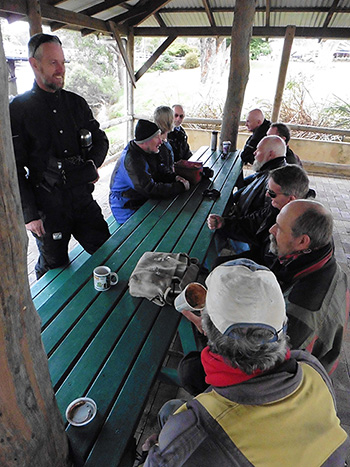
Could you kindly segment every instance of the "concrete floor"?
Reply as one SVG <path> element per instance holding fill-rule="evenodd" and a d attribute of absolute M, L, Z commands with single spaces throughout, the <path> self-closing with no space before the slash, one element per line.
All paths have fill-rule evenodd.
<path fill-rule="evenodd" d="M 317 195 L 316 199 L 330 209 L 334 217 L 334 230 L 335 252 L 337 260 L 350 279 L 349 273 L 350 259 L 350 180 L 323 176 L 310 176 L 310 186 L 316 190 Z M 350 355 L 350 335 L 348 331 L 342 350 L 340 363 L 332 378 L 336 394 L 338 414 L 343 426 L 350 435 L 350 379 L 349 375 Z M 151 396 L 143 418 L 135 435 L 140 446 L 146 437 L 157 430 L 157 413 L 162 404 L 171 398 L 177 397 L 177 389 L 161 383 L 157 383 Z M 94 194 L 100 205 L 106 218 L 111 214 L 108 203 L 109 179 L 115 163 L 111 163 L 100 169 L 100 179 L 96 186 Z M 28 259 L 28 277 L 31 284 L 35 281 L 34 266 L 36 261 L 37 251 L 33 238 L 29 234 Z M 175 367 L 179 358 L 176 354 L 169 357 L 172 361 L 171 366 Z M 72 249 L 77 244 L 73 238 L 70 245 Z"/>

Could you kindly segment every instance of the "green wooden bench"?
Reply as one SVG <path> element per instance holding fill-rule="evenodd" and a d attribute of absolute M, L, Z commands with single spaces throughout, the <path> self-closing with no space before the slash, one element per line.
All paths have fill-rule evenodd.
<path fill-rule="evenodd" d="M 211 180 L 204 180 L 195 187 L 171 200 L 149 200 L 124 224 L 118 228 L 94 255 L 88 257 L 69 275 L 66 268 L 35 296 L 34 300 L 42 322 L 42 340 L 48 356 L 50 373 L 59 409 L 63 417 L 70 402 L 77 397 L 88 396 L 96 401 L 98 409 L 95 419 L 88 425 L 78 428 L 67 424 L 67 432 L 76 466 L 126 465 L 131 466 L 133 462 L 130 444 L 155 380 L 162 370 L 168 380 L 177 382 L 176 371 L 162 367 L 170 345 L 178 329 L 185 354 L 195 347 L 192 325 L 171 306 L 159 307 L 144 299 L 132 298 L 128 292 L 128 280 L 137 262 L 145 251 L 186 252 L 204 264 L 212 239 L 212 234 L 206 226 L 206 219 L 210 212 L 222 213 L 241 169 L 236 153 L 232 153 L 226 160 L 222 160 L 219 153 L 202 148 L 194 157 L 213 169 L 214 175 L 211 187 L 221 191 L 221 197 L 215 201 L 203 197 L 202 192 L 211 184 Z M 92 270 L 100 264 L 106 264 L 119 275 L 119 283 L 106 292 L 97 292 L 93 287 Z"/>

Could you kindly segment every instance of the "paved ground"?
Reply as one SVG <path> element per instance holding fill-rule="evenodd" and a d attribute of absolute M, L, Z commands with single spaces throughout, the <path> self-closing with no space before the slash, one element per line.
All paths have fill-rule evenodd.
<path fill-rule="evenodd" d="M 310 176 L 311 187 L 317 191 L 317 200 L 321 202 L 332 211 L 334 218 L 334 235 L 336 258 L 350 279 L 350 242 L 349 238 L 350 228 L 350 180 L 330 177 Z M 343 346 L 340 364 L 332 377 L 336 393 L 338 410 L 338 414 L 345 429 L 350 435 L 350 379 L 349 375 L 350 355 L 350 333 L 348 332 Z M 158 410 L 165 401 L 176 396 L 176 389 L 158 382 L 151 398 L 137 432 L 137 439 L 141 442 L 151 433 L 155 431 L 157 426 L 156 414 Z M 106 219 L 110 214 L 108 203 L 108 190 L 110 174 L 113 169 L 113 163 L 103 167 L 100 171 L 100 181 L 96 184 L 95 197 L 101 206 Z M 29 236 L 28 261 L 28 275 L 30 283 L 35 282 L 35 276 L 33 271 L 37 255 L 36 245 Z M 173 366 L 180 359 L 175 350 L 170 357 L 173 361 Z M 71 244 L 71 248 L 77 243 L 73 240 Z"/>

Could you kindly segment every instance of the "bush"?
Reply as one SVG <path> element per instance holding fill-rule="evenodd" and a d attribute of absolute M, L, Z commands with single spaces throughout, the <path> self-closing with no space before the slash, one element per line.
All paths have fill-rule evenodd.
<path fill-rule="evenodd" d="M 194 49 L 187 44 L 183 42 L 179 43 L 175 42 L 168 49 L 168 51 L 169 55 L 177 57 L 185 57 L 188 53 L 193 52 L 194 52 Z"/>
<path fill-rule="evenodd" d="M 175 61 L 174 58 L 167 54 L 165 54 L 160 57 L 152 67 L 151 70 L 156 71 L 164 71 L 177 70 L 180 68 L 179 67 Z"/>
<path fill-rule="evenodd" d="M 198 55 L 196 53 L 192 52 L 190 53 L 188 53 L 185 57 L 185 61 L 184 68 L 186 69 L 190 69 L 199 67 L 200 64 L 199 63 Z"/>

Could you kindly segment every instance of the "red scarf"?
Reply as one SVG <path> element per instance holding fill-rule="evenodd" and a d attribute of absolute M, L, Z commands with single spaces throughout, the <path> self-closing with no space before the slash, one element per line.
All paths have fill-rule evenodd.
<path fill-rule="evenodd" d="M 262 373 L 262 370 L 257 370 L 249 375 L 245 373 L 239 368 L 234 368 L 227 364 L 221 356 L 211 352 L 208 346 L 203 349 L 201 355 L 201 359 L 206 375 L 207 375 L 205 379 L 206 383 L 218 387 L 222 387 L 234 385 L 248 380 Z M 286 356 L 286 360 L 290 358 L 290 350 L 288 350 Z"/>

